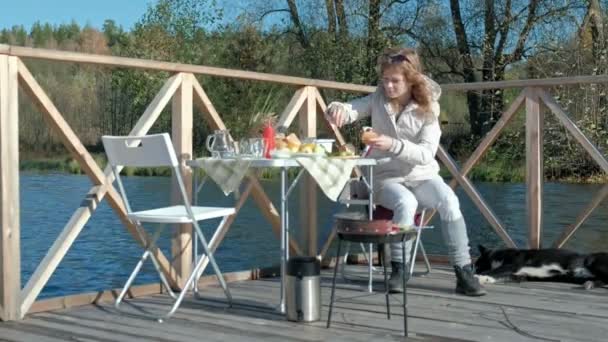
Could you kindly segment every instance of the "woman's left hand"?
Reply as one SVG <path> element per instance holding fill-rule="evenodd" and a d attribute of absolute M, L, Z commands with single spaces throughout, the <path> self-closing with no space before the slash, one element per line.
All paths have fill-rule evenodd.
<path fill-rule="evenodd" d="M 380 135 L 377 137 L 369 140 L 370 144 L 369 144 L 372 148 L 384 151 L 388 151 L 391 147 L 394 139 L 388 136 L 384 135 Z"/>

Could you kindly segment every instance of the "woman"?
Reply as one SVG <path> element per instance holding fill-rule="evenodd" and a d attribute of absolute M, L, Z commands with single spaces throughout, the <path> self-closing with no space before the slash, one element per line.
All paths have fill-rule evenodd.
<path fill-rule="evenodd" d="M 437 208 L 442 221 L 442 236 L 447 245 L 450 261 L 454 268 L 457 279 L 456 292 L 471 296 L 479 296 L 487 294 L 474 276 L 465 222 L 459 207 L 458 199 L 452 190 L 439 175 L 439 166 L 435 158 L 441 134 L 438 118 L 440 111 L 438 101 L 441 91 L 439 85 L 422 74 L 420 59 L 414 49 L 389 49 L 379 57 L 378 63 L 381 82 L 374 93 L 348 103 L 333 102 L 327 107 L 326 118 L 338 127 L 371 116 L 373 131 L 378 135 L 368 141 L 372 150 L 370 156 L 376 158 L 391 157 L 391 161 L 375 167 L 376 191 L 376 203 L 392 210 L 394 214 L 393 221 L 400 225 L 413 225 L 417 207 Z M 405 271 L 400 242 L 391 245 L 392 272 L 389 284 L 391 292 L 402 292 L 401 273 Z M 406 243 L 407 257 L 411 248 L 411 240 Z"/>

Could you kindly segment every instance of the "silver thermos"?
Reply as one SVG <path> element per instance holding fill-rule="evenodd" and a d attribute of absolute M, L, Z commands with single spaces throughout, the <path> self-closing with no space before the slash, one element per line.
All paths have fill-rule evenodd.
<path fill-rule="evenodd" d="M 287 319 L 291 321 L 311 322 L 320 320 L 321 308 L 320 285 L 320 263 L 318 259 L 314 257 L 293 257 L 288 260 L 286 276 L 286 301 Z"/>

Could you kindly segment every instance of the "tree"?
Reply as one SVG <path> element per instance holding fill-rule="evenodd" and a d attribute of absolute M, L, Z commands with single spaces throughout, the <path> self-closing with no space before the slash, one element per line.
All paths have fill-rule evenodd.
<path fill-rule="evenodd" d="M 588 0 L 588 6 L 582 23 L 579 29 L 579 33 L 580 41 L 584 43 L 587 41 L 585 35 L 589 30 L 591 33 L 591 44 L 593 60 L 595 61 L 596 67 L 593 74 L 601 74 L 605 70 L 604 66 L 607 52 L 606 51 L 606 44 L 604 28 L 604 15 L 602 11 L 601 6 L 598 0 Z M 582 46 L 583 49 L 588 46 Z"/>
<path fill-rule="evenodd" d="M 507 67 L 523 60 L 535 51 L 534 44 L 540 43 L 531 39 L 531 35 L 546 22 L 556 23 L 565 20 L 568 12 L 579 8 L 580 4 L 574 1 L 562 3 L 546 0 L 513 1 L 509 0 L 500 1 L 484 0 L 482 5 L 476 2 L 468 8 L 468 16 L 464 17 L 460 0 L 450 0 L 449 4 L 456 44 L 460 57 L 460 65 L 451 65 L 455 72 L 463 76 L 464 82 L 493 81 L 504 80 Z M 473 92 L 467 92 L 471 129 L 473 134 L 480 136 L 489 130 L 498 119 L 503 107 L 503 91 L 492 89 L 484 91 L 480 94 Z M 483 18 L 483 23 L 477 22 L 478 18 Z"/>

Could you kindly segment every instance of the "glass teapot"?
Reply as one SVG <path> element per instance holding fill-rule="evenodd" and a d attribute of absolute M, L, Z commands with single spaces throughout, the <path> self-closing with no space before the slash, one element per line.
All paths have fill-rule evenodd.
<path fill-rule="evenodd" d="M 213 134 L 208 135 L 206 139 L 206 146 L 207 150 L 211 153 L 212 157 L 216 158 L 220 158 L 233 157 L 235 153 L 234 144 L 230 137 L 229 130 L 215 130 Z"/>

